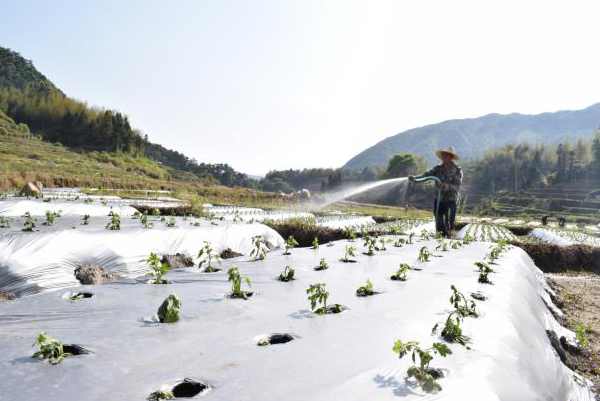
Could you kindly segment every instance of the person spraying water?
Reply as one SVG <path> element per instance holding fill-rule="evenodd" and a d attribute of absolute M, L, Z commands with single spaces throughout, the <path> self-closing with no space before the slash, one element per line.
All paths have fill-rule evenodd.
<path fill-rule="evenodd" d="M 454 228 L 458 195 L 462 181 L 463 176 L 462 169 L 453 162 L 461 160 L 453 147 L 448 148 L 436 151 L 436 155 L 442 162 L 423 174 L 417 176 L 411 175 L 408 177 L 409 181 L 416 182 L 421 182 L 431 178 L 435 181 L 436 195 L 434 200 L 433 209 L 436 222 L 436 231 L 441 232 L 445 237 L 449 238 Z"/>

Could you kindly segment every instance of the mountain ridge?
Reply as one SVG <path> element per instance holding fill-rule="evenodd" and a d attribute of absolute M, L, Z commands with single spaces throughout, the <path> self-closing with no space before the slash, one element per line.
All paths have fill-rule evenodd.
<path fill-rule="evenodd" d="M 430 163 L 436 162 L 435 150 L 449 146 L 454 146 L 465 161 L 476 159 L 484 155 L 486 150 L 512 143 L 536 143 L 540 142 L 552 144 L 568 140 L 573 141 L 580 137 L 590 137 L 600 125 L 600 102 L 578 110 L 563 110 L 533 114 L 512 113 L 508 114 L 491 113 L 478 117 L 447 120 L 410 129 L 384 139 L 351 158 L 343 167 L 352 170 L 359 170 L 365 167 L 383 167 L 394 153 L 407 152 L 426 158 Z"/>

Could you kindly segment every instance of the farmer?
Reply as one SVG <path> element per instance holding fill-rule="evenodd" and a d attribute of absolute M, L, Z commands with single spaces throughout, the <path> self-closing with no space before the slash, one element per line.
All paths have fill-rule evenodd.
<path fill-rule="evenodd" d="M 436 192 L 436 196 L 434 200 L 434 213 L 436 220 L 436 231 L 441 232 L 444 236 L 449 237 L 451 232 L 454 228 L 455 217 L 456 213 L 456 205 L 458 194 L 462 181 L 462 169 L 453 162 L 460 160 L 453 147 L 448 147 L 435 153 L 438 158 L 441 159 L 442 163 L 434 167 L 429 171 L 417 176 L 408 176 L 409 180 L 412 181 L 416 178 L 421 178 L 430 176 L 434 176 L 440 179 L 442 183 L 435 182 Z M 437 195 L 437 189 L 441 189 L 441 198 L 439 202 L 439 210 L 436 210 L 438 204 Z"/>

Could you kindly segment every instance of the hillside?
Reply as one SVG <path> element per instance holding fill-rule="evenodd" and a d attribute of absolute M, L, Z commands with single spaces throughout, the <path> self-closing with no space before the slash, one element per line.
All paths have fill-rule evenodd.
<path fill-rule="evenodd" d="M 85 103 L 68 97 L 40 72 L 34 67 L 33 63 L 14 51 L 0 47 L 0 109 L 17 123 L 27 124 L 31 131 L 45 141 L 59 143 L 77 151 L 96 152 L 107 152 L 113 154 L 126 154 L 133 157 L 148 158 L 175 169 L 191 173 L 201 178 L 209 178 L 227 186 L 250 186 L 255 182 L 228 165 L 220 163 L 216 164 L 200 163 L 181 153 L 152 142 L 131 124 L 126 114 L 116 110 L 92 108 Z"/>
<path fill-rule="evenodd" d="M 464 160 L 471 160 L 483 156 L 486 150 L 510 143 L 556 143 L 567 140 L 573 141 L 580 137 L 590 137 L 600 125 L 600 102 L 582 110 L 564 111 L 534 115 L 527 115 L 515 113 L 506 115 L 491 114 L 476 118 L 450 120 L 405 131 L 385 139 L 355 156 L 343 166 L 348 169 L 359 170 L 367 166 L 376 167 L 385 166 L 390 157 L 396 153 L 407 152 L 425 157 L 433 164 L 436 160 L 434 154 L 435 150 L 453 145 Z"/>

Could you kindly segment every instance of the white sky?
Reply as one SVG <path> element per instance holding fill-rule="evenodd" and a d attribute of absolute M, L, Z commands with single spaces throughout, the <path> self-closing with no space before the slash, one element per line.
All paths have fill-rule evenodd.
<path fill-rule="evenodd" d="M 494 1 L 274 0 L 270 1 L 228 0 L 198 1 L 55 1 L 3 0 L 0 45 L 19 51 L 68 94 L 94 105 L 120 109 L 152 140 L 206 162 L 225 162 L 248 174 L 264 174 L 270 169 L 340 166 L 357 153 L 387 137 L 410 128 L 453 118 L 475 117 L 489 113 L 530 113 L 583 108 L 600 101 L 600 1 Z"/>

